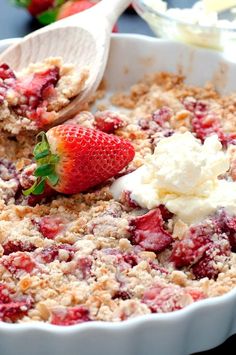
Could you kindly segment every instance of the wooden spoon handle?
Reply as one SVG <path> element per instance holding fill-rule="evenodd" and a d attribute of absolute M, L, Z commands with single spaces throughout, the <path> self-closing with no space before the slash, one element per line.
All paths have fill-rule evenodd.
<path fill-rule="evenodd" d="M 97 4 L 94 8 L 94 10 L 100 12 L 102 16 L 106 17 L 111 27 L 113 27 L 119 17 L 126 8 L 130 5 L 132 1 L 130 0 L 102 0 L 101 2 Z"/>

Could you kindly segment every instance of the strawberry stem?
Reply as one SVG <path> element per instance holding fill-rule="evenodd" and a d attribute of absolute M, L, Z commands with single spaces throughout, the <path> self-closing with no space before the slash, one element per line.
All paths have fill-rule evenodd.
<path fill-rule="evenodd" d="M 55 169 L 56 165 L 59 161 L 59 156 L 55 154 L 52 154 L 48 140 L 45 132 L 41 132 L 37 137 L 39 141 L 35 147 L 33 152 L 34 158 L 37 164 L 37 167 L 33 175 L 37 178 L 34 184 L 28 189 L 22 192 L 26 196 L 31 194 L 35 195 L 39 195 L 43 193 L 45 186 L 46 182 L 48 181 L 50 185 L 55 186 L 58 182 L 59 178 L 57 174 Z"/>

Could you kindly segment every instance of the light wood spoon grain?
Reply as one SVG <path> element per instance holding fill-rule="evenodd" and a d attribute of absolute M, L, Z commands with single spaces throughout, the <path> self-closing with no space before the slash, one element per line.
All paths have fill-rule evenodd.
<path fill-rule="evenodd" d="M 74 98 L 68 106 L 59 112 L 58 120 L 54 124 L 61 123 L 76 114 L 82 106 L 88 99 L 98 86 L 103 76 L 107 62 L 110 44 L 110 34 L 115 23 L 120 15 L 131 2 L 128 0 L 102 0 L 92 8 L 43 28 L 25 37 L 19 42 L 9 48 L 0 55 L 0 63 L 6 62 L 15 70 L 20 70 L 28 66 L 29 64 L 41 61 L 48 57 L 62 57 L 64 62 L 75 66 L 77 71 L 81 71 L 84 67 L 88 67 L 89 71 L 89 76 L 84 89 L 79 95 Z"/>

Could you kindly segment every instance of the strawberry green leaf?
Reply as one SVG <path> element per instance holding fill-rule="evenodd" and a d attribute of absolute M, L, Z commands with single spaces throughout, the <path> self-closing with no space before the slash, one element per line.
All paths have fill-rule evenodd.
<path fill-rule="evenodd" d="M 34 173 L 35 176 L 38 177 L 45 177 L 52 174 L 54 171 L 54 166 L 50 164 L 45 164 L 38 166 Z"/>
<path fill-rule="evenodd" d="M 27 190 L 23 192 L 25 196 L 31 194 L 37 195 L 41 194 L 44 190 L 47 180 L 50 185 L 54 186 L 58 183 L 59 179 L 58 175 L 56 173 L 56 165 L 59 161 L 59 156 L 55 154 L 52 154 L 48 140 L 45 132 L 41 132 L 37 137 L 38 141 L 39 141 L 36 145 L 33 152 L 35 160 L 37 164 L 37 168 L 34 172 L 34 176 L 37 177 L 37 181 Z"/>
<path fill-rule="evenodd" d="M 52 175 L 48 175 L 47 177 L 51 184 L 52 185 L 54 186 L 57 185 L 58 181 L 59 181 L 59 177 L 55 174 L 50 174 Z"/>
<path fill-rule="evenodd" d="M 17 6 L 28 7 L 30 5 L 31 1 L 32 0 L 13 0 L 13 3 L 17 5 Z"/>
<path fill-rule="evenodd" d="M 28 196 L 28 195 L 32 194 L 38 183 L 37 179 L 34 184 L 28 189 L 27 190 L 23 190 L 23 194 L 24 196 Z"/>
<path fill-rule="evenodd" d="M 33 195 L 39 195 L 43 193 L 44 191 L 45 185 L 45 181 L 43 178 L 36 186 L 33 191 L 33 193 L 32 191 Z"/>
<path fill-rule="evenodd" d="M 29 196 L 31 194 L 35 195 L 39 195 L 43 193 L 44 192 L 45 184 L 45 179 L 43 178 L 39 180 L 38 180 L 28 189 L 23 191 L 23 193 L 25 196 Z"/>
<path fill-rule="evenodd" d="M 64 4 L 67 0 L 56 0 L 55 3 L 56 6 L 60 6 Z"/>
<path fill-rule="evenodd" d="M 45 132 L 41 132 L 37 137 L 38 141 L 40 138 L 41 140 L 35 147 L 33 153 L 36 160 L 36 161 L 46 157 L 50 155 L 50 149 L 49 145 Z"/>
<path fill-rule="evenodd" d="M 33 156 L 35 156 L 35 160 L 39 160 L 48 156 L 50 152 L 49 150 L 44 150 L 44 151 L 37 153 Z"/>
<path fill-rule="evenodd" d="M 37 16 L 37 18 L 41 24 L 46 25 L 50 24 L 56 21 L 57 20 L 58 10 L 59 9 L 50 9 L 46 11 Z"/>

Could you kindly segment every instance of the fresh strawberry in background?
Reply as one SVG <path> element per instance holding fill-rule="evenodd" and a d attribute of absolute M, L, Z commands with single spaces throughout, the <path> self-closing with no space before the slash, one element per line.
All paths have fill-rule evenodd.
<path fill-rule="evenodd" d="M 34 175 L 37 177 L 35 184 L 23 193 L 26 195 L 33 194 L 38 195 L 42 193 L 47 185 L 51 186 L 55 191 L 66 194 L 73 194 L 85 191 L 101 183 L 114 176 L 126 166 L 134 157 L 135 152 L 133 146 L 127 141 L 116 136 L 92 129 L 82 127 L 78 125 L 68 124 L 51 128 L 47 133 L 43 132 L 39 134 L 40 141 L 36 146 L 34 150 L 34 155 L 37 165 Z"/>
<path fill-rule="evenodd" d="M 25 1 L 27 4 L 28 2 L 28 11 L 34 16 L 36 16 L 41 13 L 47 10 L 51 7 L 54 6 L 54 0 L 33 0 L 29 1 Z"/>
<path fill-rule="evenodd" d="M 40 23 L 44 25 L 47 25 L 51 23 L 83 11 L 88 9 L 95 5 L 99 1 L 97 0 L 38 0 L 14 0 L 15 4 L 19 6 L 27 8 L 31 15 L 37 18 Z M 118 31 L 117 25 L 113 28 L 113 33 Z"/>
<path fill-rule="evenodd" d="M 87 0 L 79 0 L 75 1 L 68 1 L 63 5 L 62 5 L 60 9 L 57 17 L 58 19 L 62 19 L 75 14 L 81 12 L 90 8 L 96 4 L 95 2 Z"/>

